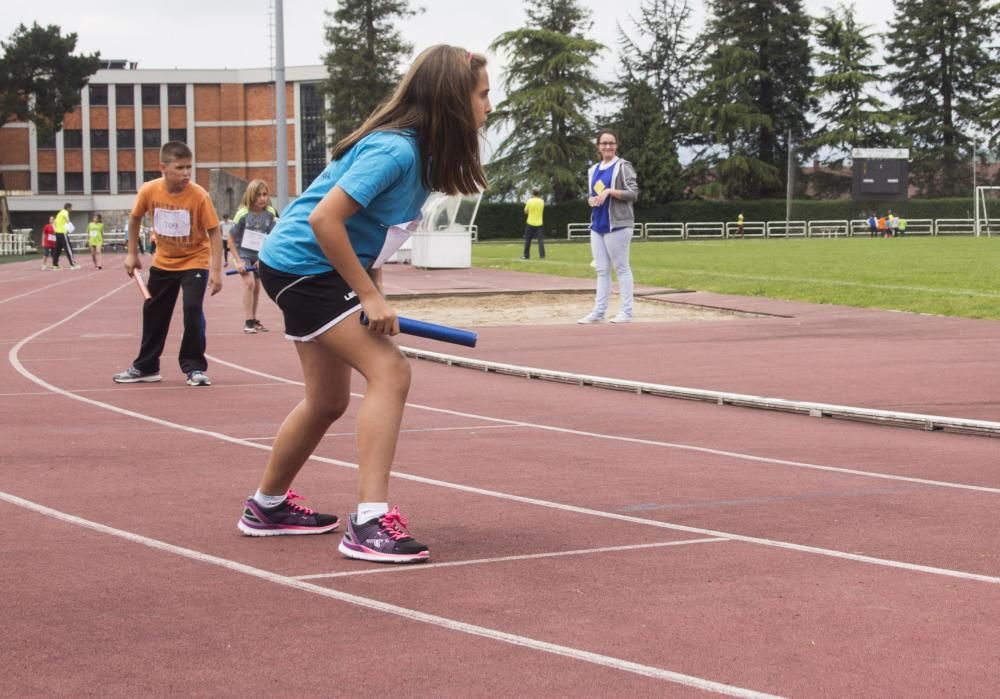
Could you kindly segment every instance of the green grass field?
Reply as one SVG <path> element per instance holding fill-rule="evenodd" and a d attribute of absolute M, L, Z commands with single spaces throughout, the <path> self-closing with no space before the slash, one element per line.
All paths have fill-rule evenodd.
<path fill-rule="evenodd" d="M 862 307 L 870 307 L 971 318 L 1000 319 L 1000 238 L 954 237 L 875 239 L 865 238 L 641 242 L 632 243 L 631 264 L 637 284 Z M 532 261 L 520 261 L 521 243 L 479 243 L 473 246 L 473 264 L 478 267 L 540 272 L 571 277 L 593 278 L 590 250 L 587 242 L 546 242 L 547 260 L 537 260 L 537 246 L 533 244 Z"/>

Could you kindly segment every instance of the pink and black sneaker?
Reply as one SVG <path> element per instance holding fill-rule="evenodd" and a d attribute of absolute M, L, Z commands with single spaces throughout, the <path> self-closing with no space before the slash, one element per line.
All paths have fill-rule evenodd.
<path fill-rule="evenodd" d="M 254 536 L 298 535 L 321 534 L 336 530 L 340 524 L 337 515 L 317 513 L 311 509 L 293 502 L 298 499 L 305 499 L 289 489 L 286 499 L 282 503 L 270 508 L 261 507 L 252 497 L 247 499 L 243 514 L 238 523 L 238 527 L 245 535 Z"/>
<path fill-rule="evenodd" d="M 399 563 L 410 563 L 428 560 L 430 556 L 428 547 L 416 541 L 407 531 L 407 521 L 400 513 L 397 506 L 385 514 L 360 525 L 356 521 L 356 514 L 350 515 L 345 533 L 338 549 L 345 557 L 376 562 Z"/>

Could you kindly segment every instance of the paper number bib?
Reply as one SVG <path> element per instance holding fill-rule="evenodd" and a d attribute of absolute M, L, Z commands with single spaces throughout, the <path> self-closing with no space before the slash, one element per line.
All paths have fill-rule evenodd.
<path fill-rule="evenodd" d="M 181 209 L 173 210 L 156 208 L 154 212 L 153 221 L 153 227 L 156 232 L 157 236 L 177 238 L 185 238 L 190 237 L 191 228 L 190 213 L 187 209 Z"/>
<path fill-rule="evenodd" d="M 264 241 L 266 234 L 262 231 L 247 228 L 244 231 L 242 241 L 239 247 L 259 252 Z"/>

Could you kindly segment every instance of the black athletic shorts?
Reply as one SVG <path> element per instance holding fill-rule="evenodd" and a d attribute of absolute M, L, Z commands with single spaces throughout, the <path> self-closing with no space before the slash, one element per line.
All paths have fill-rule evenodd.
<path fill-rule="evenodd" d="M 304 276 L 290 274 L 273 269 L 258 260 L 258 268 L 262 286 L 267 294 L 279 307 L 283 313 L 285 325 L 285 335 L 288 339 L 305 342 L 311 341 L 362 308 L 355 293 L 336 271 Z"/>

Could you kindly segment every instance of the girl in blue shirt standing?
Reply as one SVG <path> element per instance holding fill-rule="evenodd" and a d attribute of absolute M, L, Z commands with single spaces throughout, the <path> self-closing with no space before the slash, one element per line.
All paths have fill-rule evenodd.
<path fill-rule="evenodd" d="M 633 277 L 629 263 L 629 251 L 634 225 L 633 206 L 638 194 L 635 170 L 630 162 L 617 156 L 618 138 L 614 131 L 604 129 L 598 132 L 596 141 L 601 160 L 588 170 L 589 204 L 592 208 L 592 216 L 590 237 L 592 253 L 597 274 L 595 306 L 591 313 L 576 322 L 586 324 L 603 322 L 607 313 L 611 287 L 611 267 L 618 278 L 621 304 L 618 312 L 611 320 L 614 324 L 631 322 L 633 314 Z"/>
<path fill-rule="evenodd" d="M 335 145 L 332 162 L 285 211 L 259 252 L 259 271 L 264 289 L 283 311 L 286 337 L 294 341 L 304 375 L 305 396 L 281 425 L 257 493 L 247 500 L 238 527 L 247 535 L 322 534 L 340 526 L 337 516 L 320 514 L 293 501 L 299 498 L 290 488 L 294 478 L 332 424 L 348 408 L 352 369 L 367 379 L 367 390 L 357 416 L 358 509 L 349 517 L 339 551 L 347 557 L 380 562 L 414 562 L 429 559 L 429 549 L 412 537 L 398 508 L 388 509 L 388 482 L 410 379 L 410 365 L 389 336 L 399 333 L 398 317 L 381 293 L 381 270 L 372 267 L 384 245 L 388 228 L 414 221 L 430 191 L 470 194 L 485 189 L 486 179 L 479 155 L 479 132 L 491 110 L 486 58 L 457 47 L 438 45 L 421 52 L 388 101 L 378 108 L 359 128 Z M 368 326 L 359 323 L 359 310 L 368 316 Z"/>

